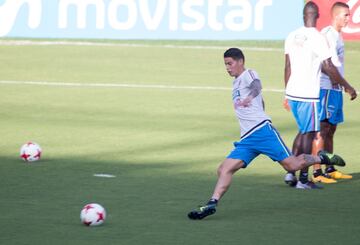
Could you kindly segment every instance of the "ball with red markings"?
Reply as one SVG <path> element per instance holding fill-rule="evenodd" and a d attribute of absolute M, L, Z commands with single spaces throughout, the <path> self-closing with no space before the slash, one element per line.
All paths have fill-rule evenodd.
<path fill-rule="evenodd" d="M 32 162 L 40 160 L 42 154 L 42 150 L 39 144 L 38 144 L 34 142 L 28 142 L 21 147 L 20 152 L 20 156 L 24 161 L 28 162 Z"/>
<path fill-rule="evenodd" d="M 88 204 L 83 207 L 80 214 L 80 219 L 83 224 L 87 226 L 97 226 L 103 224 L 106 218 L 106 212 L 104 208 L 104 207 L 99 204 L 95 203 L 90 203 L 92 204 Z"/>

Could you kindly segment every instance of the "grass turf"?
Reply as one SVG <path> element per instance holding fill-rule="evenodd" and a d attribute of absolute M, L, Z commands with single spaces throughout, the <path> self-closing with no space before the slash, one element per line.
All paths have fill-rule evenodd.
<path fill-rule="evenodd" d="M 267 157 L 259 157 L 245 170 L 240 170 L 235 176 L 232 186 L 221 202 L 216 215 L 199 222 L 189 221 L 186 216 L 189 211 L 209 198 L 216 180 L 216 166 L 232 148 L 231 142 L 238 140 L 239 130 L 232 110 L 230 90 L 173 89 L 101 87 L 77 87 L 0 84 L 0 171 L 1 219 L 0 244 L 237 244 L 358 244 L 360 227 L 358 204 L 360 200 L 360 167 L 358 163 L 359 135 L 358 101 L 350 102 L 345 95 L 345 110 L 346 122 L 337 129 L 335 148 L 348 162 L 345 171 L 354 175 L 354 179 L 327 186 L 322 191 L 301 191 L 292 189 L 283 184 L 284 171 Z M 1 80 L 93 83 L 105 83 L 182 86 L 206 86 L 231 87 L 231 79 L 225 72 L 222 58 L 223 46 L 244 46 L 247 67 L 257 70 L 265 88 L 282 89 L 283 55 L 280 42 L 233 43 L 227 42 L 199 42 L 203 46 L 216 46 L 220 48 L 163 48 L 163 44 L 197 46 L 196 42 L 169 42 L 141 42 L 148 47 L 110 46 L 0 46 L 2 68 L 0 72 Z M 264 91 L 266 109 L 286 143 L 290 146 L 296 133 L 295 121 L 282 107 L 283 93 Z M 108 213 L 106 222 L 102 227 L 90 228 L 80 225 L 79 216 L 82 206 L 90 202 L 98 202 L 106 208 Z M 43 160 L 32 164 L 23 163 L 18 157 L 20 145 L 31 139 L 41 145 L 44 151 Z M 347 78 L 357 87 L 359 55 L 359 43 L 348 43 L 347 58 Z M 95 173 L 114 174 L 117 178 L 96 178 Z M 267 51 L 253 50 L 251 46 L 275 48 Z"/>

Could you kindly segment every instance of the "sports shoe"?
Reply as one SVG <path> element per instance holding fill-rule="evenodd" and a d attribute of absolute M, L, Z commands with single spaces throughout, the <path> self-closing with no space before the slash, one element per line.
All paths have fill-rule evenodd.
<path fill-rule="evenodd" d="M 208 204 L 204 206 L 200 206 L 198 210 L 194 210 L 189 213 L 188 212 L 188 217 L 193 220 L 200 220 L 206 217 L 215 213 L 216 211 L 216 204 Z"/>
<path fill-rule="evenodd" d="M 320 175 L 316 177 L 314 175 L 313 178 L 313 182 L 316 182 L 314 183 L 319 182 L 327 184 L 336 183 L 338 182 L 332 178 L 327 178 L 327 177 L 323 175 Z"/>
<path fill-rule="evenodd" d="M 336 179 L 352 179 L 352 175 L 350 175 L 342 173 L 341 172 L 336 170 L 337 171 L 334 171 L 326 174 L 329 175 L 331 178 Z"/>
<path fill-rule="evenodd" d="M 325 164 L 329 165 L 344 166 L 346 165 L 346 164 L 344 160 L 338 155 L 329 153 L 325 151 L 319 151 L 318 154 L 319 157 L 323 159 L 327 162 L 329 162 Z"/>
<path fill-rule="evenodd" d="M 295 187 L 297 183 L 297 179 L 296 177 L 293 173 L 289 173 L 289 172 L 285 175 L 284 182 L 287 184 L 292 187 Z"/>
<path fill-rule="evenodd" d="M 299 181 L 298 181 L 296 185 L 296 188 L 299 189 L 320 189 L 324 188 L 320 186 L 315 184 L 314 182 L 310 181 L 308 181 L 308 182 L 304 184 Z"/>

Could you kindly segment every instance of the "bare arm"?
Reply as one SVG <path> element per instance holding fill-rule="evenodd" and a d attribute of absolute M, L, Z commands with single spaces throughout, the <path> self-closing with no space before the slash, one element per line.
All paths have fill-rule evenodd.
<path fill-rule="evenodd" d="M 251 101 L 261 93 L 261 89 L 262 89 L 261 83 L 259 79 L 256 79 L 252 81 L 248 88 L 249 88 L 250 92 L 248 96 L 243 100 L 238 102 L 238 106 L 247 107 L 251 105 Z M 264 109 L 264 105 L 263 103 L 263 107 Z"/>
<path fill-rule="evenodd" d="M 262 89 L 261 83 L 259 79 L 256 79 L 250 84 L 249 89 L 250 91 L 249 96 L 252 99 L 259 95 L 261 93 L 261 89 Z"/>
<path fill-rule="evenodd" d="M 323 61 L 322 66 L 322 71 L 329 76 L 331 81 L 334 82 L 334 81 L 344 87 L 346 93 L 347 92 L 350 96 L 353 101 L 357 96 L 356 90 L 343 78 L 334 65 L 331 60 L 331 58 L 326 59 L 328 60 Z"/>
<path fill-rule="evenodd" d="M 285 62 L 284 77 L 285 89 L 286 87 L 288 82 L 291 74 L 291 68 L 290 59 L 288 54 L 286 54 L 285 57 Z M 283 105 L 286 110 L 289 111 L 290 111 L 290 107 L 288 103 L 287 99 L 284 99 Z"/>
<path fill-rule="evenodd" d="M 288 82 L 291 74 L 291 68 L 290 59 L 288 54 L 286 54 L 285 57 L 285 64 L 284 75 L 285 89 L 286 87 Z"/>

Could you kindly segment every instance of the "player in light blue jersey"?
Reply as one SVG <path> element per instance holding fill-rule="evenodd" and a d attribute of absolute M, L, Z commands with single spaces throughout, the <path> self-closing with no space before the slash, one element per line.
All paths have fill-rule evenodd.
<path fill-rule="evenodd" d="M 292 155 L 284 143 L 279 134 L 272 124 L 270 118 L 264 111 L 264 104 L 261 92 L 261 84 L 260 79 L 256 72 L 244 67 L 245 58 L 241 50 L 237 48 L 230 48 L 224 54 L 224 61 L 226 69 L 230 76 L 234 77 L 232 97 L 234 107 L 240 126 L 240 140 L 234 143 L 234 148 L 218 168 L 218 180 L 210 200 L 206 205 L 202 206 L 197 210 L 196 209 L 187 214 L 190 219 L 202 219 L 207 216 L 215 213 L 218 202 L 228 189 L 232 179 L 233 174 L 239 170 L 248 166 L 254 158 L 261 154 L 266 155 L 274 161 L 279 162 L 282 167 L 288 171 L 295 171 L 312 165 L 316 163 L 323 164 L 334 164 L 340 166 L 346 165 L 342 158 L 336 155 L 331 155 L 321 150 L 316 156 L 304 154 L 297 156 Z"/>

